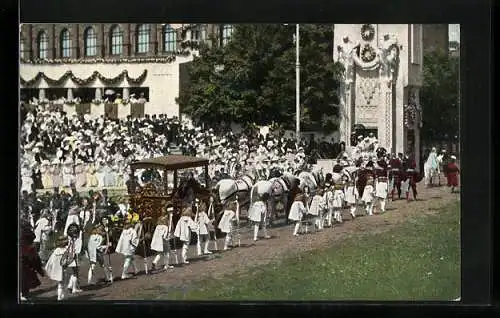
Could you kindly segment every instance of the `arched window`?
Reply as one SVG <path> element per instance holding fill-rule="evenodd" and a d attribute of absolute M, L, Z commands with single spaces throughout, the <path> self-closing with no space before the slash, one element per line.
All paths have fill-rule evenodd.
<path fill-rule="evenodd" d="M 72 44 L 70 34 L 68 30 L 64 29 L 61 33 L 60 39 L 61 57 L 66 58 L 71 57 Z"/>
<path fill-rule="evenodd" d="M 231 37 L 233 30 L 233 26 L 228 24 L 224 24 L 222 28 L 222 45 L 226 45 L 229 41 Z"/>
<path fill-rule="evenodd" d="M 177 49 L 177 35 L 176 30 L 171 27 L 171 26 L 167 24 L 167 25 L 164 26 L 163 34 L 164 42 L 164 51 L 167 52 L 175 52 Z"/>
<path fill-rule="evenodd" d="M 120 27 L 121 26 L 116 25 L 112 27 L 110 34 L 110 41 L 111 55 L 121 55 L 123 51 L 123 33 Z"/>
<path fill-rule="evenodd" d="M 43 59 L 47 59 L 48 57 L 48 37 L 45 31 L 41 31 L 38 36 L 37 42 L 38 44 L 38 58 Z"/>
<path fill-rule="evenodd" d="M 88 57 L 95 56 L 97 55 L 97 36 L 95 30 L 91 27 L 90 27 L 85 30 L 84 35 L 84 55 Z"/>
<path fill-rule="evenodd" d="M 150 33 L 150 26 L 147 24 L 142 24 L 137 27 L 136 38 L 136 52 L 139 53 L 146 53 L 149 51 Z"/>

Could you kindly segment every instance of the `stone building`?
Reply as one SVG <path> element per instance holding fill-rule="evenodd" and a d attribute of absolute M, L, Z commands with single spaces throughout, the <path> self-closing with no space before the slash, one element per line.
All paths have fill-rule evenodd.
<path fill-rule="evenodd" d="M 222 45 L 229 40 L 233 27 L 228 24 L 219 25 L 197 24 L 22 24 L 20 30 L 20 86 L 22 99 L 29 100 L 34 97 L 40 100 L 62 100 L 62 108 L 69 113 L 90 113 L 92 117 L 99 116 L 105 113 L 112 117 L 138 116 L 163 113 L 170 117 L 179 115 L 179 108 L 175 101 L 179 94 L 181 73 L 187 71 L 182 65 L 192 60 L 200 42 L 212 39 Z M 122 102 L 113 103 L 119 93 Z M 141 102 L 135 102 L 140 98 Z"/>
<path fill-rule="evenodd" d="M 423 32 L 424 28 L 422 24 L 336 24 L 334 38 L 334 60 L 338 61 L 344 65 L 345 71 L 340 90 L 341 107 L 340 116 L 340 140 L 350 145 L 355 127 L 361 125 L 365 128 L 365 132 L 374 132 L 378 139 L 381 146 L 393 153 L 414 153 L 418 166 L 420 157 L 420 135 L 421 119 L 419 99 L 419 91 L 422 84 L 423 42 Z"/>

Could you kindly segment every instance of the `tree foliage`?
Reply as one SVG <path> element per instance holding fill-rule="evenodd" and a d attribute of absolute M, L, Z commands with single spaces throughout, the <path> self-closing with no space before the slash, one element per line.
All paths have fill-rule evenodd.
<path fill-rule="evenodd" d="M 195 57 L 189 68 L 190 82 L 186 90 L 182 91 L 178 99 L 182 112 L 190 115 L 195 121 L 208 122 L 232 121 L 242 123 L 270 124 L 274 122 L 282 123 L 286 128 L 295 127 L 295 45 L 294 41 L 295 25 L 267 24 L 246 24 L 235 26 L 230 42 L 225 47 L 201 45 L 199 57 Z M 301 124 L 303 128 L 334 130 L 338 111 L 338 101 L 337 90 L 341 67 L 332 60 L 333 44 L 333 25 L 300 25 L 301 97 Z M 216 65 L 223 65 L 223 71 L 216 72 Z"/>
<path fill-rule="evenodd" d="M 459 58 L 440 52 L 429 52 L 424 56 L 423 73 L 423 85 L 420 95 L 420 102 L 422 106 L 423 114 L 423 120 L 422 137 L 428 140 L 442 140 L 458 136 L 459 132 Z"/>

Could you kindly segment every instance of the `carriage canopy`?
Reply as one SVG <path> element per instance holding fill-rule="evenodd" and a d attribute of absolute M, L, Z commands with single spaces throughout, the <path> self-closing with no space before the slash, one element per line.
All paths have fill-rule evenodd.
<path fill-rule="evenodd" d="M 180 155 L 169 155 L 167 156 L 147 159 L 135 162 L 130 165 L 132 169 L 140 169 L 161 168 L 167 170 L 174 170 L 191 168 L 207 166 L 209 162 L 208 159 L 188 156 Z"/>

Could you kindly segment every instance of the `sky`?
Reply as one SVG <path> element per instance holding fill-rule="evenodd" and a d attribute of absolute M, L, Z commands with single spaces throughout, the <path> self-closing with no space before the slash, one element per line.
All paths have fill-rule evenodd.
<path fill-rule="evenodd" d="M 449 24 L 449 41 L 455 41 L 460 42 L 460 25 L 458 24 Z"/>

